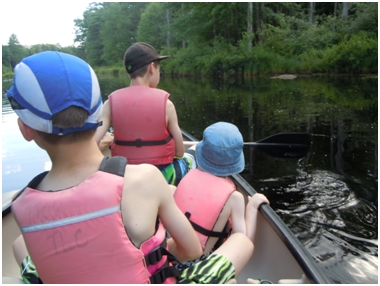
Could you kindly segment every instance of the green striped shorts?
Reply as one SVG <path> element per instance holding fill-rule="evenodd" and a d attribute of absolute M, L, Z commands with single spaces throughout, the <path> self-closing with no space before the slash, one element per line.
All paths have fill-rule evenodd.
<path fill-rule="evenodd" d="M 179 158 L 175 157 L 172 163 L 163 165 L 158 165 L 156 166 L 161 172 L 165 178 L 168 184 L 175 185 L 173 186 L 178 186 L 178 185 L 181 180 L 191 169 L 195 169 L 196 167 L 196 162 L 194 158 L 195 152 L 195 150 L 187 150 L 184 155 L 183 157 Z"/>
<path fill-rule="evenodd" d="M 202 260 L 187 268 L 181 272 L 178 282 L 180 284 L 223 284 L 229 280 L 235 277 L 235 270 L 233 264 L 224 256 L 220 254 L 212 254 L 204 260 Z"/>

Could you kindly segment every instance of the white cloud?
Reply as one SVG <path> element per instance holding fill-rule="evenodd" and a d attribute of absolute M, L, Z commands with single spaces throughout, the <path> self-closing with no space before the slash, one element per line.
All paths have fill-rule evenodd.
<path fill-rule="evenodd" d="M 59 44 L 64 47 L 65 46 L 73 45 L 75 36 L 74 27 L 74 19 L 79 18 L 83 18 L 83 13 L 92 1 L 87 0 L 65 1 L 19 1 L 15 0 L 11 1 L 2 1 L 0 5 L 1 9 L 1 37 L 2 45 L 7 45 L 9 38 L 12 33 L 16 35 L 21 45 L 29 46 L 36 44 Z"/>

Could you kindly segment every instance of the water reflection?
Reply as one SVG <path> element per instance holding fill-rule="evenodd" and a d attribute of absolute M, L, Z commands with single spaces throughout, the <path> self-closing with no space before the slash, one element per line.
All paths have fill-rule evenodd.
<path fill-rule="evenodd" d="M 2 128 L 2 192 L 6 192 L 21 189 L 35 176 L 42 172 L 51 168 L 51 163 L 50 159 L 45 151 L 38 147 L 34 141 L 28 142 L 24 139 L 19 129 L 17 122 L 17 115 L 11 111 L 8 102 L 5 106 L 3 101 Z"/>

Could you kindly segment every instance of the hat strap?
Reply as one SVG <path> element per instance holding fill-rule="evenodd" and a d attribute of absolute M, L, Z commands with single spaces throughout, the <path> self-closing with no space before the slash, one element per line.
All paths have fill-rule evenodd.
<path fill-rule="evenodd" d="M 92 123 L 86 122 L 82 127 L 70 128 L 62 129 L 64 128 L 55 127 L 53 126 L 52 130 L 52 134 L 63 135 L 65 135 L 69 133 L 84 131 L 89 130 L 95 130 L 104 123 L 101 120 L 100 122 Z"/>

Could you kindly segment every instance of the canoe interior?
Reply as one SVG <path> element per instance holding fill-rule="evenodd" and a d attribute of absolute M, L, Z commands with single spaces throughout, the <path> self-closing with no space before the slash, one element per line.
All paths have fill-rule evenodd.
<path fill-rule="evenodd" d="M 5 210 L 3 207 L 3 214 L 2 237 L 3 241 L 2 252 L 2 257 L 3 261 L 2 265 L 3 277 L 16 277 L 21 278 L 20 269 L 16 262 L 16 259 L 14 258 L 12 246 L 13 242 L 21 233 L 21 232 L 14 218 L 12 212 L 11 214 L 9 205 Z"/>
<path fill-rule="evenodd" d="M 320 270 L 311 256 L 294 235 L 277 215 L 270 207 L 265 205 L 260 208 L 256 236 L 254 244 L 255 248 L 254 253 L 249 262 L 236 279 L 239 284 L 245 284 L 249 278 L 270 280 L 275 283 L 318 283 L 325 284 L 331 282 Z M 20 278 L 19 268 L 13 255 L 12 246 L 14 240 L 20 235 L 20 231 L 10 210 L 10 205 L 11 199 L 18 191 L 3 194 L 2 246 L 2 268 L 3 284 L 8 284 L 10 280 L 4 279 L 4 277 L 11 277 Z M 238 190 L 246 197 L 255 193 L 255 190 L 239 175 L 234 175 L 232 178 L 236 185 Z M 183 131 L 184 140 L 196 140 L 191 135 Z"/>

